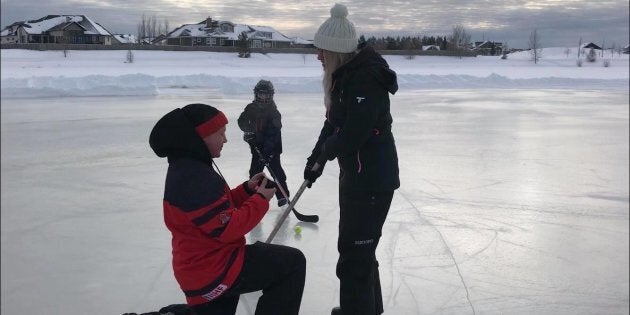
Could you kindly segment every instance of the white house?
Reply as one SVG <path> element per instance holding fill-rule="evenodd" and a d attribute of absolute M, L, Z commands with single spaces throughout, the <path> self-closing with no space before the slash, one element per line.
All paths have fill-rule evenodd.
<path fill-rule="evenodd" d="M 206 20 L 196 24 L 186 24 L 179 27 L 167 34 L 167 45 L 197 46 L 238 46 L 239 37 L 242 33 L 246 34 L 250 48 L 289 48 L 292 44 L 292 40 L 271 27 L 241 24 L 237 24 L 227 21 L 213 21 L 210 17 Z"/>
<path fill-rule="evenodd" d="M 1 31 L 2 43 L 53 43 L 76 44 L 89 44 L 112 45 L 112 35 L 103 27 L 89 18 L 83 15 L 48 15 L 44 17 L 36 20 L 17 22 L 10 25 Z"/>

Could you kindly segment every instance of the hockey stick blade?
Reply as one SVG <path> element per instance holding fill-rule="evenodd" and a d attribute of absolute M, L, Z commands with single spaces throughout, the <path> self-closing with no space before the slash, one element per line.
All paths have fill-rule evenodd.
<path fill-rule="evenodd" d="M 299 213 L 295 208 L 292 208 L 292 212 L 293 212 L 295 216 L 299 221 L 311 223 L 317 223 L 319 220 L 319 216 L 317 215 L 307 215 Z"/>

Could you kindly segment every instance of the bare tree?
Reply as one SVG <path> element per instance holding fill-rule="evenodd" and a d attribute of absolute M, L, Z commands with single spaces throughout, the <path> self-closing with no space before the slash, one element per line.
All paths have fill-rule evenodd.
<path fill-rule="evenodd" d="M 137 37 L 138 43 L 142 43 L 143 39 L 146 37 L 147 33 L 147 19 L 145 14 L 143 13 L 141 21 L 138 25 L 137 30 Z"/>
<path fill-rule="evenodd" d="M 528 43 L 530 51 L 531 56 L 532 54 L 532 59 L 535 63 L 536 64 L 538 60 L 542 57 L 542 48 L 540 42 L 540 38 L 538 34 L 537 29 L 534 29 L 531 33 L 529 39 L 529 43 Z"/>
<path fill-rule="evenodd" d="M 590 48 L 590 50 L 587 56 L 586 57 L 587 61 L 591 62 L 595 62 L 597 58 L 597 54 L 594 49 L 595 48 Z"/>
<path fill-rule="evenodd" d="M 468 48 L 470 42 L 471 34 L 467 33 L 463 25 L 459 24 L 455 26 L 454 25 L 452 33 L 449 37 L 447 49 L 450 50 L 460 52 Z M 462 54 L 459 54 L 460 59 Z"/>
<path fill-rule="evenodd" d="M 156 15 L 154 14 L 150 20 L 150 31 L 149 38 L 151 41 L 157 37 L 158 36 L 157 29 L 157 25 L 158 21 Z"/>
<path fill-rule="evenodd" d="M 160 35 L 164 34 L 164 35 L 168 34 L 169 30 L 169 24 L 168 19 L 164 18 L 161 23 L 155 14 L 149 17 L 148 18 L 144 12 L 142 18 L 140 22 L 137 27 L 137 37 L 138 43 L 142 43 L 146 40 L 152 41 Z"/>

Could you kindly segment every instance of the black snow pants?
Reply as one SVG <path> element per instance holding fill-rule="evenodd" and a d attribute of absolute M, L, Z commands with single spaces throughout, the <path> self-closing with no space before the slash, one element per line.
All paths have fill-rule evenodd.
<path fill-rule="evenodd" d="M 340 213 L 338 247 L 339 257 L 336 270 L 336 274 L 340 281 L 340 305 L 344 315 L 375 315 L 383 313 L 383 305 L 378 266 L 375 252 L 382 233 L 382 228 L 389 210 L 393 196 L 393 191 L 381 192 L 357 192 L 345 193 L 340 188 Z"/>
<path fill-rule="evenodd" d="M 191 307 L 199 315 L 235 315 L 240 294 L 263 290 L 262 295 L 258 300 L 255 315 L 298 315 L 300 307 L 305 282 L 306 266 L 306 261 L 302 252 L 298 249 L 291 247 L 258 242 L 246 246 L 243 267 L 234 285 L 220 297 L 211 302 Z"/>

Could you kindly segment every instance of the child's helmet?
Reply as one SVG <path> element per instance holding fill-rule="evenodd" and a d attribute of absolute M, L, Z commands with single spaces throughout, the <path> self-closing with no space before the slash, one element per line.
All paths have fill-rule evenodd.
<path fill-rule="evenodd" d="M 273 98 L 274 90 L 273 85 L 270 81 L 266 80 L 260 80 L 256 85 L 254 89 L 255 101 L 261 104 L 268 104 L 272 102 Z"/>
<path fill-rule="evenodd" d="M 254 89 L 254 94 L 263 93 L 273 95 L 274 92 L 274 88 L 272 82 L 267 80 L 260 80 L 256 85 Z"/>

